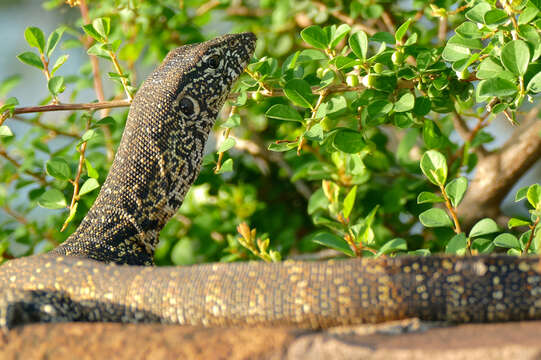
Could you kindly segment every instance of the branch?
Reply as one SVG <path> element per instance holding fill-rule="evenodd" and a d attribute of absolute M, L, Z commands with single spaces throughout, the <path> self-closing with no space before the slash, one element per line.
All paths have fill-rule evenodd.
<path fill-rule="evenodd" d="M 541 121 L 536 119 L 539 109 L 534 107 L 527 115 L 521 126 L 517 128 L 501 149 L 479 160 L 475 176 L 460 207 L 460 214 L 463 219 L 464 227 L 469 228 L 478 220 L 485 217 L 490 217 L 503 220 L 500 209 L 500 204 L 513 186 L 541 157 Z"/>
<path fill-rule="evenodd" d="M 54 237 L 48 232 L 38 232 L 35 227 L 35 225 L 28 220 L 24 215 L 18 213 L 11 208 L 6 204 L 4 204 L 1 209 L 18 222 L 23 225 L 34 235 L 40 235 L 49 241 L 53 245 L 57 247 L 58 243 Z"/>
<path fill-rule="evenodd" d="M 80 138 L 80 134 L 73 132 L 68 132 L 57 128 L 51 125 L 42 122 L 38 119 L 34 120 L 23 118 L 25 117 L 17 116 L 13 116 L 12 118 L 17 121 L 25 123 L 33 126 L 37 126 L 41 128 L 51 132 L 55 135 L 60 135 L 73 138 Z"/>
<path fill-rule="evenodd" d="M 99 65 L 98 57 L 94 55 L 89 55 L 92 68 L 94 87 L 98 101 L 103 103 L 105 100 Z M 110 129 L 106 126 L 101 127 L 106 141 L 107 157 L 108 161 L 112 162 L 114 155 L 113 141 Z M 80 0 L 79 4 L 81 15 L 85 24 L 90 24 L 91 22 L 88 13 L 88 9 L 86 4 L 86 0 Z M 92 37 L 86 35 L 84 44 L 86 51 L 92 45 Z M 101 118 L 106 117 L 109 113 L 108 108 L 103 108 L 101 112 Z M 132 99 L 130 95 L 129 97 L 130 101 Z"/>
<path fill-rule="evenodd" d="M 1 147 L 0 148 L 0 156 L 4 158 L 18 169 L 22 166 L 21 165 L 17 160 L 12 157 Z M 33 177 L 43 185 L 47 185 L 48 183 L 44 176 L 38 173 L 28 170 L 24 169 L 23 172 Z"/>
<path fill-rule="evenodd" d="M 116 100 L 112 101 L 106 101 L 91 103 L 58 104 L 54 104 L 39 106 L 19 107 L 14 109 L 13 114 L 35 113 L 40 112 L 63 111 L 86 110 L 96 110 L 114 108 L 122 107 L 126 107 L 130 106 L 130 101 L 126 100 Z"/>

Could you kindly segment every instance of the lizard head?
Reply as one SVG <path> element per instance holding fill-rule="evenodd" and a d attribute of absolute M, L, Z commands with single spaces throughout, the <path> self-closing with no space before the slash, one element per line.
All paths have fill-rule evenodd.
<path fill-rule="evenodd" d="M 256 38 L 253 33 L 242 33 L 225 35 L 202 43 L 187 45 L 171 50 L 160 66 L 152 73 L 143 86 L 152 89 L 152 91 L 139 91 L 144 94 L 157 94 L 157 91 L 161 92 L 160 97 L 167 98 L 167 110 L 170 117 L 175 117 L 182 127 L 196 126 L 201 132 L 208 132 L 212 126 L 233 85 L 248 63 L 255 49 Z"/>

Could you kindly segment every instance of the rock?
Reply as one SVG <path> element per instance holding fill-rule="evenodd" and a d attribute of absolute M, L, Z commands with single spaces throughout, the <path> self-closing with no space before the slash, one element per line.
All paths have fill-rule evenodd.
<path fill-rule="evenodd" d="M 423 322 L 415 319 L 364 326 L 334 328 L 322 331 L 311 331 L 292 328 L 206 328 L 170 325 L 148 324 L 76 323 L 52 324 L 34 324 L 14 329 L 4 338 L 0 337 L 0 359 L 127 359 L 131 360 L 144 359 L 312 359 L 466 359 L 478 358 L 501 359 L 541 359 L 541 344 L 537 337 L 541 330 L 541 321 L 489 324 L 469 324 L 453 326 Z"/>

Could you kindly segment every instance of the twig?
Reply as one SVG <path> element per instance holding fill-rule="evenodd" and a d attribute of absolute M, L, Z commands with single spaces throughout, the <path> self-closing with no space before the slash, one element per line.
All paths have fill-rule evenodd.
<path fill-rule="evenodd" d="M 12 209 L 6 204 L 1 207 L 6 213 L 18 222 L 25 226 L 33 235 L 38 235 L 38 233 L 33 224 L 31 224 L 29 220 L 21 214 L 18 213 Z M 59 245 L 54 237 L 48 232 L 44 232 L 39 234 L 44 236 L 49 242 L 55 246 Z"/>
<path fill-rule="evenodd" d="M 7 153 L 1 146 L 0 149 L 0 156 L 4 158 L 12 164 L 17 168 L 21 168 L 21 164 Z M 23 170 L 23 172 L 31 176 L 37 180 L 43 185 L 47 185 L 48 183 L 44 176 L 38 173 L 28 170 Z"/>
<path fill-rule="evenodd" d="M 106 101 L 91 103 L 58 104 L 54 104 L 39 106 L 20 107 L 14 109 L 13 114 L 35 113 L 40 112 L 62 111 L 85 110 L 95 110 L 112 108 L 125 107 L 130 106 L 131 101 L 125 100 L 115 100 L 113 101 Z"/>
<path fill-rule="evenodd" d="M 361 23 L 352 18 L 339 10 L 330 10 L 327 5 L 319 1 L 313 1 L 312 4 L 316 6 L 322 12 L 327 12 L 334 17 L 343 22 L 351 26 L 354 25 L 356 26 L 370 35 L 373 35 L 379 31 L 374 28 Z"/>
<path fill-rule="evenodd" d="M 105 99 L 99 66 L 99 62 L 97 56 L 93 55 L 89 55 L 92 68 L 94 88 L 97 98 L 99 102 L 104 102 Z M 110 163 L 113 160 L 114 154 L 112 135 L 110 129 L 106 126 L 102 126 L 101 128 L 104 134 L 107 153 L 107 158 Z M 90 18 L 88 14 L 88 9 L 86 4 L 86 0 L 81 0 L 79 6 L 82 17 L 85 24 L 90 24 Z M 84 46 L 88 50 L 92 43 L 92 38 L 88 35 L 84 37 L 85 41 Z M 108 108 L 102 108 L 100 113 L 102 118 L 108 116 L 109 112 Z"/>
<path fill-rule="evenodd" d="M 540 217 L 537 217 L 536 221 L 531 225 L 529 226 L 531 231 L 528 241 L 524 249 L 523 250 L 522 255 L 526 255 L 528 252 L 535 234 L 535 230 L 541 219 Z"/>
<path fill-rule="evenodd" d="M 80 135 L 77 133 L 75 133 L 64 131 L 53 126 L 42 122 L 38 119 L 34 120 L 23 118 L 25 117 L 17 116 L 13 116 L 12 118 L 17 121 L 26 123 L 27 124 L 40 127 L 41 128 L 49 131 L 55 134 L 55 135 L 59 135 L 74 138 L 80 138 Z"/>
<path fill-rule="evenodd" d="M 80 155 L 79 157 L 79 161 L 76 175 L 73 181 L 69 181 L 73 184 L 73 193 L 71 201 L 69 208 L 71 214 L 79 199 L 79 190 L 80 188 L 79 183 L 80 179 L 83 169 L 85 157 L 85 153 L 87 145 L 87 141 L 84 141 L 80 146 L 79 151 Z M 60 232 L 63 232 L 67 227 L 70 221 L 71 216 L 68 216 L 61 229 Z M 85 130 L 89 130 L 91 123 L 91 118 L 89 115 L 85 129 Z"/>

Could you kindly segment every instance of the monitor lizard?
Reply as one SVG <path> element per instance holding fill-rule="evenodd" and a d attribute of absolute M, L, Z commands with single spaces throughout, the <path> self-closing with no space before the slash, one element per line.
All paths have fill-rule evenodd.
<path fill-rule="evenodd" d="M 49 253 L 9 261 L 0 267 L 0 328 L 6 331 L 14 326 L 34 322 L 90 321 L 133 322 L 155 322 L 211 326 L 220 325 L 290 325 L 313 328 L 415 317 L 423 319 L 459 322 L 541 319 L 541 278 L 538 258 L 501 255 L 461 257 L 438 256 L 424 257 L 407 256 L 311 262 L 208 264 L 185 267 L 152 267 L 153 255 L 161 229 L 180 206 L 187 191 L 199 173 L 204 147 L 213 124 L 234 83 L 247 65 L 254 51 L 256 39 L 251 33 L 225 35 L 199 44 L 183 46 L 170 52 L 163 62 L 143 83 L 132 102 L 122 139 L 110 171 L 97 199 L 76 231 L 61 245 Z"/>

